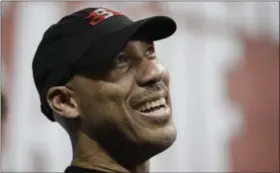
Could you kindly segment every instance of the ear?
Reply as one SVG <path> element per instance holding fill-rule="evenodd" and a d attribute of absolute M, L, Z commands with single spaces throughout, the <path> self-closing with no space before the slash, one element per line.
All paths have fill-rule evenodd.
<path fill-rule="evenodd" d="M 52 110 L 58 114 L 59 115 L 66 118 L 75 118 L 79 117 L 80 113 L 79 111 L 77 102 L 74 100 L 73 95 L 73 91 L 72 91 L 68 88 L 64 86 L 57 86 L 55 87 L 51 87 L 48 91 L 47 95 L 47 99 L 48 103 Z"/>

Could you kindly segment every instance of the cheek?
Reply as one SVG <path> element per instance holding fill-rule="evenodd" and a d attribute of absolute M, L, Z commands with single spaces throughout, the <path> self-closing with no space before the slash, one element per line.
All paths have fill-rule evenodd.
<path fill-rule="evenodd" d="M 80 109 L 82 116 L 82 118 L 86 119 L 86 121 L 90 121 L 94 119 L 96 123 L 99 120 L 105 120 L 107 121 L 114 120 L 119 117 L 116 115 L 122 114 L 123 108 L 123 104 L 125 100 L 126 96 L 126 92 L 125 88 L 120 85 L 109 83 L 102 82 L 98 84 L 93 88 L 89 90 L 85 89 L 80 96 Z"/>

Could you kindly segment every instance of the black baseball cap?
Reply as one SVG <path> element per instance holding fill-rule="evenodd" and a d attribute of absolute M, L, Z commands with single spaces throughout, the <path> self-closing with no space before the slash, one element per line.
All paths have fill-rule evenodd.
<path fill-rule="evenodd" d="M 55 86 L 63 85 L 75 75 L 75 69 L 91 65 L 92 67 L 102 65 L 102 63 L 111 59 L 117 55 L 125 46 L 128 41 L 133 37 L 140 35 L 151 41 L 157 41 L 171 36 L 176 30 L 176 23 L 170 18 L 166 16 L 155 16 L 136 21 L 134 21 L 122 14 L 106 8 L 98 7 L 100 8 L 88 8 L 80 10 L 64 17 L 59 21 L 48 28 L 44 34 L 35 54 L 32 64 L 33 75 L 34 81 L 40 97 L 41 103 L 41 111 L 52 121 L 54 121 L 52 111 L 48 105 L 46 97 L 47 92 L 50 87 Z"/>

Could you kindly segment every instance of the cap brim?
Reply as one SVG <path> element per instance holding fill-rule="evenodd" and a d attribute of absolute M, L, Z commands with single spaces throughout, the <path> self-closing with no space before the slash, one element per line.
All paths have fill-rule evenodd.
<path fill-rule="evenodd" d="M 172 35 L 177 29 L 176 24 L 174 20 L 168 17 L 164 16 L 156 16 L 137 21 L 123 27 L 112 33 L 108 34 L 101 39 L 97 42 L 91 45 L 85 56 L 80 60 L 79 65 L 81 67 L 89 66 L 93 67 L 101 67 L 123 50 L 128 41 L 135 39 L 143 39 L 151 41 L 157 41 L 168 37 Z"/>
<path fill-rule="evenodd" d="M 152 17 L 141 20 L 133 23 L 132 26 L 133 24 L 136 28 L 135 27 L 135 32 L 133 35 L 137 36 L 138 35 L 146 37 L 151 41 L 155 41 L 163 39 L 168 37 L 172 35 L 176 30 L 176 24 L 174 20 L 168 17 L 164 16 L 154 16 L 156 17 Z"/>

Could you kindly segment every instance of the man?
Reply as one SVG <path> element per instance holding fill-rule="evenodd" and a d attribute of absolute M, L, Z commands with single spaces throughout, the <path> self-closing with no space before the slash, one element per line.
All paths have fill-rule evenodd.
<path fill-rule="evenodd" d="M 158 60 L 155 54 L 153 42 L 170 36 L 176 31 L 176 24 L 172 19 L 162 16 L 153 17 L 134 22 L 127 17 L 118 12 L 103 8 L 87 8 L 64 17 L 58 23 L 51 26 L 45 33 L 36 53 L 32 64 L 34 80 L 40 96 L 42 112 L 52 121 L 57 121 L 68 133 L 72 142 L 73 156 L 71 164 L 64 172 L 149 172 L 149 159 L 172 145 L 176 137 L 176 130 L 171 117 L 171 107 L 169 91 L 169 76 L 167 71 Z"/>

